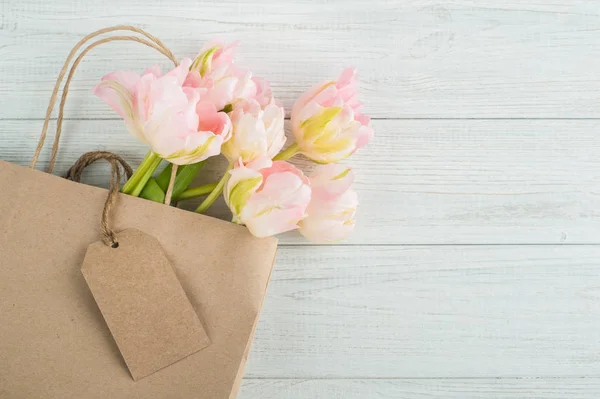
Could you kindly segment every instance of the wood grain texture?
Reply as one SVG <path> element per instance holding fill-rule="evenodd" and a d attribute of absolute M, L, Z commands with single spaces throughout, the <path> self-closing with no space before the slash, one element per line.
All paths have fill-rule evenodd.
<path fill-rule="evenodd" d="M 346 162 L 356 169 L 356 187 L 361 201 L 357 230 L 348 242 L 333 246 L 308 245 L 297 233 L 284 235 L 241 393 L 240 399 L 417 399 L 424 398 L 488 399 L 597 399 L 600 395 L 600 346 L 598 316 L 600 309 L 600 245 L 500 245 L 496 244 L 600 244 L 600 8 L 597 0 L 419 0 L 239 1 L 197 2 L 182 0 L 80 2 L 73 0 L 5 0 L 0 5 L 0 159 L 27 165 L 32 154 L 54 81 L 70 48 L 86 33 L 115 24 L 139 25 L 164 40 L 178 57 L 194 57 L 206 41 L 216 36 L 229 40 L 242 39 L 237 63 L 271 81 L 276 96 L 289 110 L 295 98 L 314 83 L 334 77 L 349 64 L 359 68 L 365 113 L 375 117 L 376 140 Z M 93 85 L 105 74 L 116 69 L 145 70 L 150 64 L 170 65 L 151 50 L 132 43 L 112 43 L 91 52 L 76 73 L 66 111 L 65 133 L 56 172 L 63 172 L 85 151 L 102 149 L 119 153 L 135 166 L 147 149 L 130 137 L 112 112 L 90 93 Z M 85 172 L 85 183 L 107 187 L 108 168 L 100 164 Z M 197 183 L 215 181 L 224 167 L 222 160 L 212 159 Z M 221 200 L 209 214 L 225 219 L 230 216 Z M 296 164 L 310 171 L 309 163 L 297 159 Z M 49 160 L 45 151 L 40 166 Z"/>
<path fill-rule="evenodd" d="M 600 393 L 600 379 L 594 378 L 529 378 L 519 379 L 408 379 L 403 380 L 385 379 L 368 380 L 302 379 L 275 380 L 271 379 L 246 379 L 243 383 L 239 399 L 377 399 L 539 399 L 589 399 L 598 397 Z"/>
<path fill-rule="evenodd" d="M 529 121 L 515 120 L 417 121 L 379 120 L 373 122 L 377 135 L 372 143 L 346 161 L 356 169 L 356 187 L 361 201 L 356 231 L 347 244 L 473 244 L 600 243 L 600 139 L 600 121 Z M 92 150 L 115 151 L 136 166 L 147 150 L 127 133 L 121 121 L 70 120 L 65 122 L 65 129 L 56 172 L 63 173 L 84 152 Z M 0 158 L 27 166 L 34 149 L 42 121 L 5 121 L 0 121 Z M 84 175 L 84 182 L 107 187 L 108 168 L 99 164 Z M 212 159 L 199 181 L 217 181 L 225 167 L 222 159 Z M 224 204 L 220 202 L 208 213 L 226 220 L 230 216 Z M 281 236 L 283 244 L 306 244 L 305 240 L 296 233 Z M 310 169 L 308 163 L 301 160 L 297 163 L 306 170 Z M 41 163 L 48 161 L 48 151 L 41 156 Z M 195 208 L 196 202 L 181 205 L 189 209 Z"/>
<path fill-rule="evenodd" d="M 0 46 L 0 118 L 39 118 L 43 116 L 51 88 L 64 59 L 73 45 L 88 32 L 114 24 L 134 24 L 145 28 L 165 41 L 179 57 L 194 57 L 204 43 L 214 35 L 230 40 L 242 39 L 239 62 L 273 83 L 275 93 L 288 108 L 299 94 L 317 82 L 336 76 L 342 68 L 352 64 L 362 73 L 362 87 L 366 113 L 379 118 L 427 118 L 516 117 L 585 118 L 600 117 L 600 78 L 597 72 L 600 66 L 600 9 L 594 0 L 538 0 L 525 2 L 518 0 L 398 1 L 372 0 L 366 8 L 364 0 L 337 0 L 322 2 L 262 0 L 254 1 L 225 0 L 208 4 L 186 0 L 141 2 L 59 0 L 47 3 L 36 0 L 10 0 L 2 2 Z M 91 87 L 105 74 L 113 70 L 129 68 L 142 71 L 155 62 L 169 65 L 151 50 L 132 43 L 113 43 L 90 53 L 78 72 L 67 114 L 72 117 L 105 117 L 111 114 L 89 94 Z"/>
<path fill-rule="evenodd" d="M 598 333 L 598 315 L 600 311 L 600 246 L 455 246 L 375 247 L 315 247 L 281 247 L 245 375 L 254 378 L 426 378 L 600 376 L 600 339 Z"/>

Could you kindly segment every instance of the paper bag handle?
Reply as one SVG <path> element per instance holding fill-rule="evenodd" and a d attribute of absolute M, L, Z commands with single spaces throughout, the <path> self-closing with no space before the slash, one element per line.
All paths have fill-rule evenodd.
<path fill-rule="evenodd" d="M 30 164 L 30 168 L 34 169 L 44 145 L 51 116 L 57 97 L 60 85 L 68 68 L 71 61 L 79 49 L 88 41 L 102 34 L 122 30 L 135 32 L 145 36 L 148 40 L 134 36 L 113 36 L 97 40 L 85 48 L 74 61 L 69 73 L 63 89 L 60 103 L 55 136 L 52 148 L 51 157 L 46 172 L 51 173 L 55 165 L 62 128 L 62 124 L 65 104 L 70 84 L 76 69 L 83 58 L 90 50 L 104 43 L 112 41 L 134 41 L 155 49 L 171 60 L 176 67 L 179 63 L 173 54 L 161 40 L 139 28 L 133 26 L 123 25 L 117 26 L 101 29 L 89 34 L 79 41 L 73 48 L 69 54 L 59 74 L 49 102 L 44 123 L 35 153 Z"/>

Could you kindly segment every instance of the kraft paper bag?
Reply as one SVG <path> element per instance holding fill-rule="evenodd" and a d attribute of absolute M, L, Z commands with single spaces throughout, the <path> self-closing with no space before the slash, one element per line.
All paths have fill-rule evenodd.
<path fill-rule="evenodd" d="M 258 239 L 252 236 L 245 227 L 138 198 L 120 194 L 112 215 L 113 230 L 136 229 L 155 238 L 161 246 L 210 341 L 206 347 L 135 382 L 80 270 L 88 247 L 100 239 L 99 222 L 108 191 L 74 182 L 46 173 L 0 161 L 0 398 L 197 398 L 216 399 L 236 397 L 272 269 L 277 245 L 275 238 Z"/>

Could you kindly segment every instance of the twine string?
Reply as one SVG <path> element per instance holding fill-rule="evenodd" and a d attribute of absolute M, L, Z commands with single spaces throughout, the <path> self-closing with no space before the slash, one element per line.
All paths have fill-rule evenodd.
<path fill-rule="evenodd" d="M 70 70 L 64 86 L 59 107 L 59 112 L 57 120 L 56 132 L 52 148 L 51 156 L 47 170 L 47 173 L 52 173 L 56 160 L 62 129 L 62 125 L 64 113 L 64 109 L 71 81 L 77 68 L 85 55 L 94 48 L 104 43 L 112 41 L 134 41 L 155 49 L 165 55 L 168 56 L 160 47 L 153 43 L 143 39 L 133 36 L 115 36 L 96 41 L 84 49 L 74 62 Z"/>
<path fill-rule="evenodd" d="M 85 55 L 94 48 L 102 44 L 114 41 L 132 41 L 140 43 L 152 48 L 163 54 L 177 66 L 178 61 L 171 51 L 161 40 L 139 28 L 127 25 L 120 25 L 98 30 L 89 34 L 80 40 L 73 48 L 67 57 L 59 74 L 52 92 L 38 143 L 30 164 L 30 168 L 35 168 L 45 143 L 50 119 L 57 99 L 61 84 L 67 71 L 69 71 L 62 93 L 57 121 L 56 132 L 52 147 L 50 159 L 47 169 L 47 173 L 51 173 L 55 166 L 62 129 L 64 109 L 71 81 L 77 68 Z M 111 175 L 109 193 L 103 209 L 101 221 L 101 229 L 104 242 L 114 248 L 118 247 L 117 234 L 111 229 L 109 221 L 111 210 L 117 201 L 121 177 L 121 166 L 129 179 L 133 172 L 126 161 L 116 154 L 104 151 L 96 151 L 83 154 L 68 171 L 65 177 L 76 182 L 80 181 L 84 169 L 91 164 L 100 159 L 104 159 L 111 164 Z M 69 65 L 79 50 L 90 40 L 100 35 L 116 31 L 129 31 L 137 33 L 145 37 L 146 39 L 135 36 L 114 36 L 100 39 L 90 44 L 78 55 L 69 70 Z M 172 187 L 171 182 L 166 198 L 170 202 Z"/>
<path fill-rule="evenodd" d="M 55 163 L 62 126 L 64 106 L 68 92 L 69 85 L 76 69 L 84 55 L 93 48 L 101 44 L 113 41 L 134 41 L 155 49 L 163 54 L 173 62 L 177 66 L 178 62 L 173 54 L 161 40 L 139 28 L 127 25 L 121 25 L 112 27 L 101 29 L 87 35 L 76 44 L 68 55 L 55 83 L 46 113 L 45 119 L 37 146 L 34 155 L 30 164 L 30 168 L 35 168 L 44 145 L 50 120 L 57 98 L 61 83 L 69 67 L 70 62 L 81 47 L 90 40 L 102 34 L 120 30 L 131 31 L 145 36 L 150 41 L 133 36 L 119 36 L 109 37 L 97 41 L 88 46 L 77 59 L 70 70 L 69 75 L 62 94 L 59 115 L 57 122 L 57 131 L 52 149 L 51 157 L 47 172 L 52 172 Z"/>
<path fill-rule="evenodd" d="M 104 159 L 111 164 L 111 175 L 109 191 L 102 213 L 101 220 L 101 230 L 103 242 L 107 245 L 117 249 L 118 241 L 117 236 L 110 226 L 110 217 L 111 211 L 117 201 L 119 192 L 121 176 L 121 167 L 129 179 L 133 173 L 132 169 L 126 161 L 118 155 L 107 151 L 96 151 L 83 154 L 67 172 L 64 177 L 75 182 L 80 182 L 84 169 L 98 160 Z"/>
<path fill-rule="evenodd" d="M 169 183 L 165 197 L 164 204 L 169 205 L 170 205 L 172 197 L 175 182 L 177 174 L 178 166 L 177 164 L 173 164 Z"/>

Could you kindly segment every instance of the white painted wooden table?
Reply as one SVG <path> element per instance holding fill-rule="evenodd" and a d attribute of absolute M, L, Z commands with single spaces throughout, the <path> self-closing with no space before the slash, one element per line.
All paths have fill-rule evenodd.
<path fill-rule="evenodd" d="M 138 24 L 163 39 L 179 57 L 194 56 L 205 41 L 216 35 L 229 39 L 243 39 L 238 62 L 271 81 L 276 94 L 288 109 L 296 96 L 315 82 L 334 76 L 346 65 L 359 67 L 366 113 L 374 117 L 375 142 L 347 162 L 356 168 L 361 205 L 357 232 L 347 243 L 324 246 L 309 245 L 293 233 L 281 237 L 281 248 L 240 396 L 244 399 L 485 398 L 600 398 L 600 71 L 600 0 L 333 0 L 327 1 L 223 0 L 201 5 L 194 0 L 146 1 L 4 0 L 0 7 L 0 158 L 25 165 L 33 152 L 53 82 L 70 47 L 86 33 L 114 24 Z M 62 172 L 84 151 L 102 149 L 118 152 L 135 164 L 140 161 L 146 149 L 127 134 L 121 122 L 91 93 L 91 87 L 106 72 L 119 68 L 141 69 L 161 59 L 153 51 L 132 43 L 113 43 L 90 53 L 78 72 L 68 102 L 58 172 Z M 97 165 L 85 177 L 90 184 L 106 186 L 107 170 Z M 214 180 L 224 164 L 215 160 L 203 180 Z M 222 203 L 211 214 L 227 217 Z"/>

